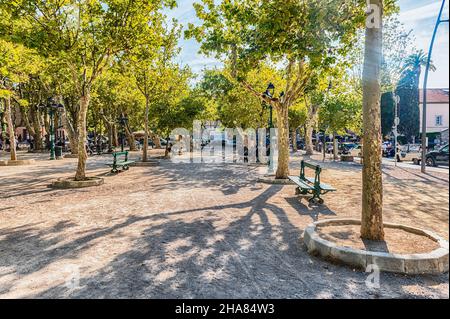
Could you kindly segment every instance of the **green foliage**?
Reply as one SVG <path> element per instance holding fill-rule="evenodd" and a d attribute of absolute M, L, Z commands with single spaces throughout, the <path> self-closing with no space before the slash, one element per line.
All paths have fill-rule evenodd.
<path fill-rule="evenodd" d="M 307 109 L 305 103 L 296 103 L 296 104 L 292 106 L 289 110 L 289 126 L 291 130 L 291 131 L 298 128 L 299 127 L 305 125 L 307 121 Z"/>
<path fill-rule="evenodd" d="M 396 94 L 400 97 L 399 113 L 400 123 L 398 129 L 400 134 L 404 135 L 408 141 L 419 134 L 420 119 L 419 100 L 419 85 L 422 67 L 426 66 L 428 56 L 423 51 L 419 51 L 412 54 L 405 59 L 399 83 L 396 90 Z M 430 70 L 434 71 L 435 69 L 434 65 L 430 65 Z"/>
<path fill-rule="evenodd" d="M 324 106 L 320 108 L 319 115 L 320 127 L 326 127 L 328 132 L 335 132 L 339 134 L 344 134 L 347 129 L 357 133 L 361 132 L 362 126 L 362 112 L 361 101 L 354 96 L 356 95 L 349 93 L 337 93 L 326 99 Z"/>
<path fill-rule="evenodd" d="M 0 38 L 0 80 L 8 82 L 10 87 L 15 84 L 22 83 L 29 81 L 29 78 L 36 75 L 42 67 L 43 62 L 39 57 L 34 50 L 26 48 L 22 45 L 10 42 Z"/>
<path fill-rule="evenodd" d="M 298 59 L 309 58 L 311 64 L 315 66 L 321 66 L 332 63 L 334 53 L 343 52 L 345 45 L 351 43 L 355 31 L 364 21 L 364 9 L 356 7 L 354 1 L 321 1 L 317 0 L 301 1 L 286 1 L 278 0 L 264 1 L 250 0 L 234 1 L 226 0 L 218 2 L 207 0 L 203 0 L 202 4 L 196 3 L 195 8 L 198 16 L 204 23 L 199 26 L 190 25 L 186 35 L 195 38 L 202 43 L 202 52 L 207 53 L 215 52 L 218 57 L 225 55 L 231 58 L 234 54 L 238 57 L 239 69 L 251 69 L 258 63 L 268 58 L 274 61 L 283 61 L 287 56 Z"/>
<path fill-rule="evenodd" d="M 395 113 L 395 105 L 394 96 L 392 92 L 387 92 L 382 94 L 381 99 L 381 116 L 382 134 L 383 136 L 387 136 L 391 133 L 393 125 L 394 125 Z"/>
<path fill-rule="evenodd" d="M 230 76 L 230 70 L 227 68 L 223 70 L 212 70 L 206 71 L 202 80 L 196 88 L 206 99 L 211 101 L 211 105 L 216 111 L 209 114 L 216 114 L 216 119 L 220 119 L 223 125 L 227 127 L 257 128 L 266 127 L 268 122 L 268 108 L 263 106 L 260 99 L 253 95 L 248 95 L 248 90 Z M 245 78 L 246 83 L 248 83 L 258 92 L 263 93 L 267 88 L 268 84 L 272 82 L 275 86 L 278 93 L 285 83 L 280 72 L 267 65 L 263 65 L 248 72 Z"/>

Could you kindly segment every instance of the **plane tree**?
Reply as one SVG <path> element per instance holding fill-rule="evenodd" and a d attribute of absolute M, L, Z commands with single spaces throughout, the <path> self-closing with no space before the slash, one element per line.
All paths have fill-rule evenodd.
<path fill-rule="evenodd" d="M 30 81 L 30 78 L 37 75 L 42 65 L 42 62 L 34 50 L 25 47 L 25 46 L 0 39 L 0 99 L 3 99 L 5 110 L 5 115 L 8 131 L 10 146 L 10 160 L 17 160 L 15 131 L 14 127 L 13 116 L 14 106 L 24 107 L 28 106 L 28 101 L 20 96 L 20 89 L 22 85 Z"/>
<path fill-rule="evenodd" d="M 218 2 L 210 0 L 203 0 L 202 3 L 194 4 L 198 18 L 202 21 L 199 25 L 191 24 L 186 34 L 189 37 L 195 37 L 201 44 L 201 52 L 211 54 L 230 63 L 232 67 L 231 75 L 251 94 L 272 105 L 276 111 L 277 117 L 279 157 L 276 178 L 280 179 L 287 178 L 289 171 L 289 135 L 288 110 L 303 94 L 313 73 L 332 67 L 338 56 L 343 54 L 351 45 L 357 29 L 364 22 L 364 7 L 359 5 L 360 1 L 349 1 L 333 0 L 324 2 L 319 0 L 291 1 L 274 0 L 261 2 L 256 0 L 230 1 L 226 0 Z M 282 69 L 285 81 L 284 87 L 278 89 L 278 93 L 274 96 L 263 94 L 244 79 L 246 72 L 268 61 L 274 63 Z"/>
<path fill-rule="evenodd" d="M 27 21 L 29 28 L 17 30 L 15 40 L 24 42 L 29 46 L 35 47 L 41 56 L 54 59 L 67 66 L 68 74 L 75 89 L 79 108 L 76 124 L 78 131 L 77 145 L 78 151 L 78 164 L 74 180 L 86 180 L 86 166 L 87 156 L 85 148 L 87 119 L 88 108 L 91 100 L 91 90 L 100 74 L 113 65 L 115 58 L 140 45 L 142 40 L 154 32 L 154 27 L 160 25 L 164 17 L 159 13 L 164 5 L 173 6 L 176 2 L 172 0 L 97 0 L 87 1 L 65 0 L 11 0 L 2 2 L 1 9 L 11 12 L 11 16 L 18 19 Z"/>

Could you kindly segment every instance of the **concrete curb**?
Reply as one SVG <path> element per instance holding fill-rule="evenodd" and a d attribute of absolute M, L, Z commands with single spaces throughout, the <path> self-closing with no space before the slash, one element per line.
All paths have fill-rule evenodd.
<path fill-rule="evenodd" d="M 262 183 L 276 185 L 296 185 L 289 179 L 275 179 L 275 176 L 265 175 L 266 176 L 259 177 L 257 180 L 257 182 Z"/>
<path fill-rule="evenodd" d="M 63 155 L 63 158 L 78 158 L 78 155 L 76 154 L 67 154 Z"/>
<path fill-rule="evenodd" d="M 425 236 L 435 241 L 439 244 L 440 248 L 429 253 L 419 254 L 395 254 L 379 252 L 373 252 L 338 246 L 334 243 L 321 238 L 316 231 L 317 226 L 332 225 L 360 225 L 360 220 L 344 219 L 332 219 L 314 223 L 308 226 L 304 232 L 303 239 L 308 249 L 309 253 L 317 254 L 323 257 L 342 262 L 342 263 L 364 269 L 369 265 L 376 264 L 381 271 L 415 275 L 420 274 L 440 274 L 448 272 L 449 266 L 449 243 L 441 237 L 434 233 L 416 228 L 399 224 L 385 223 L 385 227 L 390 228 L 399 229 L 419 235 Z"/>
<path fill-rule="evenodd" d="M 35 163 L 35 160 L 33 159 L 29 159 L 27 160 L 0 160 L 0 166 L 18 166 L 27 165 L 31 165 Z"/>
<path fill-rule="evenodd" d="M 104 183 L 104 179 L 103 178 L 95 177 L 90 177 L 86 180 L 82 181 L 76 181 L 72 178 L 66 179 L 68 178 L 61 178 L 51 184 L 51 187 L 59 189 L 66 189 L 83 188 L 88 187 L 99 186 L 103 184 Z"/>

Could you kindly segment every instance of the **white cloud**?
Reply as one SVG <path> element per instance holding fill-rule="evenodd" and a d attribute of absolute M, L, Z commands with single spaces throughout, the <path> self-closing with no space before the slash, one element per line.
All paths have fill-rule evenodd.
<path fill-rule="evenodd" d="M 437 1 L 430 4 L 423 5 L 416 8 L 400 12 L 400 19 L 403 23 L 407 24 L 411 23 L 416 25 L 422 21 L 431 18 L 436 18 L 442 3 L 441 1 Z M 448 1 L 446 4 L 446 12 L 448 12 Z"/>
<path fill-rule="evenodd" d="M 414 0 L 413 5 L 411 0 L 399 0 L 401 10 L 400 13 L 400 21 L 405 24 L 407 30 L 412 30 L 416 38 L 415 43 L 416 48 L 428 52 L 434 28 L 442 1 L 438 0 L 419 0 L 421 1 Z M 440 25 L 433 50 L 432 58 L 434 63 L 437 68 L 437 72 L 430 73 L 428 87 L 449 87 L 449 55 L 448 22 Z M 444 12 L 444 18 L 448 16 L 448 0 Z M 422 75 L 421 87 L 423 84 L 423 73 Z"/>

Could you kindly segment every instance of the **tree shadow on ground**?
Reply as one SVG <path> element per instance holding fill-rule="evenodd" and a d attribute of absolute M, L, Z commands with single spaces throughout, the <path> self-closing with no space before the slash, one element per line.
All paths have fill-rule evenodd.
<path fill-rule="evenodd" d="M 7 273 L 0 273 L 0 283 L 11 274 L 17 274 L 20 278 L 2 287 L 0 294 L 10 294 L 21 277 L 46 270 L 52 265 L 68 262 L 79 265 L 82 270 L 79 287 L 70 287 L 56 282 L 47 289 L 32 292 L 26 297 L 50 298 L 271 298 L 370 298 L 374 295 L 365 287 L 366 274 L 347 267 L 331 264 L 309 255 L 304 248 L 300 238 L 303 231 L 282 206 L 271 203 L 270 199 L 281 191 L 282 186 L 270 186 L 248 201 L 152 214 L 150 210 L 140 215 L 128 215 L 124 218 L 112 218 L 113 226 L 85 228 L 69 241 L 65 240 L 65 232 L 77 226 L 70 221 L 60 222 L 46 228 L 36 225 L 28 225 L 18 228 L 0 228 L 0 269 L 7 269 Z M 244 188 L 249 189 L 256 187 L 255 172 L 246 167 L 222 166 L 220 175 L 214 166 L 189 170 L 189 164 L 164 164 L 159 167 L 143 171 L 152 184 L 150 189 L 156 197 L 159 191 L 186 188 L 206 187 L 218 189 L 226 195 L 235 194 Z M 378 295 L 382 297 L 414 297 L 406 288 L 416 284 L 433 296 L 442 297 L 438 286 L 448 284 L 448 276 L 412 277 L 383 274 L 381 279 L 382 289 Z M 84 263 L 83 258 L 89 249 L 95 249 L 99 241 L 109 241 L 112 237 L 130 241 L 130 246 L 116 255 L 111 255 L 109 261 L 93 271 L 84 271 L 91 265 Z M 296 199 L 287 198 L 286 202 L 302 215 L 309 215 L 314 221 L 320 215 L 333 216 L 333 212 L 327 207 L 307 207 Z M 171 183 L 164 183 L 167 177 Z M 153 182 L 160 179 L 164 182 Z M 116 187 L 124 188 L 122 184 Z"/>
<path fill-rule="evenodd" d="M 160 166 L 154 168 L 143 172 L 143 176 L 151 176 L 151 179 L 155 179 L 164 178 L 165 183 L 151 185 L 155 191 L 170 190 L 174 190 L 182 187 L 187 189 L 192 188 L 217 188 L 225 195 L 230 195 L 238 193 L 241 188 L 250 187 L 256 187 L 256 181 L 258 177 L 257 168 L 247 165 L 225 164 L 185 163 L 173 163 L 169 161 L 163 161 Z M 217 173 L 219 169 L 221 173 L 219 177 Z"/>
<path fill-rule="evenodd" d="M 1 247 L 14 247 L 15 243 L 25 241 L 29 243 L 6 261 L 2 258 L 2 267 L 14 267 L 16 272 L 31 274 L 58 260 L 69 257 L 73 265 L 82 253 L 99 239 L 107 240 L 108 235 L 119 235 L 129 227 L 143 223 L 143 230 L 132 242 L 131 248 L 116 256 L 108 264 L 92 273 L 81 276 L 79 287 L 69 287 L 65 285 L 57 285 L 29 296 L 39 298 L 251 298 L 336 298 L 367 297 L 371 296 L 364 283 L 366 275 L 338 265 L 329 264 L 308 254 L 300 240 L 302 230 L 292 223 L 283 209 L 267 201 L 281 190 L 281 186 L 272 186 L 248 202 L 144 216 L 133 216 L 111 227 L 93 230 L 70 242 L 54 248 L 62 238 L 55 236 L 48 240 L 49 234 L 57 234 L 67 227 L 71 227 L 71 223 L 63 222 L 34 234 L 32 226 L 11 230 L 2 230 L 5 237 L 0 243 Z M 406 279 L 393 275 L 384 275 L 383 296 L 405 296 L 403 289 Z M 242 214 L 224 220 L 222 213 L 224 207 L 239 209 Z M 195 213 L 208 212 L 190 220 L 184 220 L 183 215 Z M 434 277 L 437 283 L 445 282 L 445 276 Z M 421 282 L 419 278 L 410 280 L 414 283 Z M 10 289 L 4 288 L 3 294 Z"/>
<path fill-rule="evenodd" d="M 303 198 L 298 196 L 294 196 L 296 197 L 285 198 L 286 202 L 290 205 L 301 215 L 311 216 L 311 220 L 315 222 L 319 220 L 319 216 L 322 215 L 328 217 L 333 217 L 337 216 L 336 213 L 329 209 L 325 204 L 317 205 L 309 203 L 306 206 L 301 200 L 307 201 L 308 198 Z"/>
<path fill-rule="evenodd" d="M 25 172 L 19 175 L 17 174 L 2 176 L 0 180 L 0 198 L 12 198 L 22 196 L 39 194 L 44 193 L 54 193 L 59 192 L 50 187 L 51 182 L 61 177 L 72 177 L 75 173 L 75 168 L 74 163 L 67 163 L 67 165 L 51 166 L 45 166 L 38 164 L 28 168 Z M 97 171 L 106 166 L 104 165 L 105 159 L 88 160 L 87 174 L 89 175 L 101 177 L 108 176 L 108 172 Z"/>

